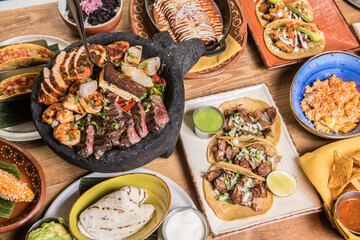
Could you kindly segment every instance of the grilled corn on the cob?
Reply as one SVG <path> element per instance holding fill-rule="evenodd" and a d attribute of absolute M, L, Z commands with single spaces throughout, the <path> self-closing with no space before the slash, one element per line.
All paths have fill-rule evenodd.
<path fill-rule="evenodd" d="M 27 187 L 27 184 L 17 179 L 16 177 L 9 173 L 0 169 L 0 197 L 6 200 L 16 202 L 30 202 L 34 199 L 34 195 L 30 188 Z"/>

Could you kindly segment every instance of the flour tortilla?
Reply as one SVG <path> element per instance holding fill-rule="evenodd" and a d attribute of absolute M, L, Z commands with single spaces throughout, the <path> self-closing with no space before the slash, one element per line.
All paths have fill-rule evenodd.
<path fill-rule="evenodd" d="M 7 50 L 22 49 L 36 49 L 38 52 L 44 49 L 46 49 L 49 56 L 49 58 L 35 57 L 21 57 L 13 59 L 10 59 L 0 64 L 0 71 L 4 71 L 9 70 L 36 65 L 43 63 L 47 63 L 53 56 L 54 58 L 54 53 L 47 49 L 39 45 L 33 44 L 14 44 L 16 45 L 11 45 L 0 49 L 0 54 L 7 51 Z"/>
<path fill-rule="evenodd" d="M 267 1 L 268 0 L 260 0 L 256 5 L 255 9 L 257 17 L 261 25 L 261 26 L 265 27 L 272 21 L 269 21 L 263 18 L 264 13 L 263 13 L 259 11 L 260 7 L 263 3 Z M 311 11 L 309 11 L 310 13 L 309 18 L 312 19 L 313 19 L 313 11 L 311 6 L 309 2 L 305 0 L 301 0 L 302 2 L 307 4 L 307 8 Z M 306 22 L 303 20 L 302 20 L 302 21 Z"/>
<path fill-rule="evenodd" d="M 274 28 L 279 27 L 285 27 L 290 21 L 294 23 L 301 23 L 303 27 L 304 26 L 316 26 L 315 24 L 302 22 L 301 20 L 294 20 L 285 19 L 281 20 L 278 20 L 271 23 L 267 25 L 264 31 L 264 38 L 265 44 L 267 48 L 271 53 L 280 58 L 287 59 L 296 59 L 308 57 L 321 53 L 324 49 L 326 44 L 326 41 L 324 36 L 322 32 L 321 33 L 320 31 L 322 40 L 318 43 L 314 43 L 312 47 L 307 50 L 306 50 L 302 48 L 298 52 L 294 52 L 288 53 L 282 51 L 274 45 L 274 44 L 270 36 Z"/>
<path fill-rule="evenodd" d="M 241 137 L 236 138 L 224 136 L 214 136 L 211 140 L 208 146 L 207 153 L 207 159 L 209 163 L 213 165 L 217 163 L 218 162 L 215 158 L 213 153 L 211 150 L 217 143 L 218 138 L 219 139 L 226 139 L 229 144 L 234 146 L 237 147 L 243 148 L 255 143 L 259 143 L 265 146 L 266 152 L 269 152 L 276 156 L 278 155 L 278 152 L 275 146 L 270 142 L 266 140 L 262 139 L 253 140 L 247 141 L 242 141 L 245 139 Z M 272 165 L 272 171 L 276 170 L 278 163 L 275 163 L 273 167 Z M 238 143 L 234 144 L 234 139 Z"/>
<path fill-rule="evenodd" d="M 85 235 L 92 238 L 101 240 L 106 239 L 124 239 L 134 234 L 144 227 L 147 222 L 153 217 L 155 210 L 154 206 L 150 204 L 143 204 L 147 197 L 147 192 L 143 189 L 130 186 L 126 186 L 109 194 L 102 198 L 94 204 L 83 211 L 80 215 L 78 225 L 79 230 Z"/>
<path fill-rule="evenodd" d="M 267 190 L 267 198 L 255 198 L 261 206 L 261 211 L 255 212 L 251 207 L 247 207 L 239 204 L 234 205 L 228 202 L 224 201 L 217 201 L 215 198 L 216 194 L 213 188 L 211 183 L 204 179 L 203 184 L 205 199 L 216 215 L 218 217 L 222 220 L 227 221 L 232 221 L 256 216 L 264 214 L 270 210 L 273 204 L 273 196 L 271 192 Z M 234 165 L 223 162 L 219 162 L 211 167 L 208 171 L 209 172 L 218 168 L 229 170 L 235 172 L 239 171 L 241 173 L 252 178 L 256 178 L 262 181 L 265 181 L 265 179 L 239 166 Z"/>
<path fill-rule="evenodd" d="M 221 104 L 218 108 L 224 115 L 225 110 L 234 108 L 241 104 L 243 108 L 245 108 L 246 109 L 248 113 L 252 113 L 256 111 L 256 110 L 260 110 L 262 111 L 272 106 L 269 105 L 269 104 L 261 100 L 258 100 L 246 97 L 245 97 L 230 101 L 227 101 Z M 281 120 L 278 112 L 277 114 L 274 122 L 270 127 L 273 137 L 269 136 L 265 138 L 267 140 L 273 144 L 276 145 L 279 143 L 281 134 Z M 252 136 L 250 137 L 241 137 L 241 141 L 247 141 L 252 140 L 255 138 Z M 224 134 L 224 130 L 222 130 L 215 135 L 217 136 L 223 136 Z"/>

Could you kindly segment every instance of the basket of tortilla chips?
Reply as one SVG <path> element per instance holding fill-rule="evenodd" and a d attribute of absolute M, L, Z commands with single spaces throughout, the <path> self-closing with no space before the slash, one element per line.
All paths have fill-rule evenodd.
<path fill-rule="evenodd" d="M 310 153 L 306 153 L 298 159 L 299 164 L 324 201 L 324 208 L 328 216 L 334 227 L 337 227 L 340 233 L 347 239 L 360 239 L 360 237 L 358 237 L 346 230 L 337 220 L 334 216 L 334 210 L 333 206 L 338 198 L 346 192 L 355 191 L 360 191 L 360 137 L 353 138 L 335 142 L 324 146 Z"/>

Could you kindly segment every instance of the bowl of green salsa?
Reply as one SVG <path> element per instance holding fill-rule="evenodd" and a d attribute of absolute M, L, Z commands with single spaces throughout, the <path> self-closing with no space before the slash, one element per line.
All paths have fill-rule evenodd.
<path fill-rule="evenodd" d="M 193 120 L 195 127 L 195 134 L 200 138 L 209 138 L 223 128 L 225 120 L 223 115 L 220 110 L 215 107 L 211 106 L 200 106 L 194 111 L 193 116 Z"/>

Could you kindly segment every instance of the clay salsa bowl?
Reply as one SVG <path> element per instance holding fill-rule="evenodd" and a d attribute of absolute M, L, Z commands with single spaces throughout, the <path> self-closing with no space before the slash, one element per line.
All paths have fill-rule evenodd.
<path fill-rule="evenodd" d="M 84 26 L 86 34 L 89 36 L 104 32 L 111 32 L 118 24 L 122 16 L 123 10 L 124 1 L 122 0 L 117 0 L 119 4 L 119 8 L 118 11 L 115 16 L 106 22 L 104 23 L 93 26 Z M 65 24 L 78 35 L 78 31 L 75 23 L 72 22 L 67 18 L 66 13 L 66 5 L 67 1 L 65 0 L 59 0 L 58 3 L 58 10 L 61 17 Z"/>
<path fill-rule="evenodd" d="M 48 146 L 59 156 L 69 162 L 81 168 L 96 172 L 114 172 L 125 171 L 140 167 L 148 163 L 158 157 L 169 157 L 172 153 L 174 149 L 178 138 L 183 116 L 184 106 L 184 90 L 183 77 L 187 72 L 198 60 L 206 49 L 201 40 L 197 39 L 193 39 L 180 44 L 175 44 L 168 32 L 162 32 L 155 35 L 152 41 L 130 33 L 104 33 L 88 38 L 89 43 L 108 45 L 119 40 L 128 41 L 131 46 L 138 45 L 143 45 L 143 57 L 148 58 L 159 56 L 162 63 L 159 71 L 159 75 L 164 78 L 167 82 L 164 98 L 164 103 L 170 117 L 170 121 L 160 133 L 150 133 L 138 143 L 126 149 L 114 148 L 105 152 L 106 153 L 97 160 L 92 155 L 85 159 L 76 154 L 74 149 L 58 143 L 53 136 L 53 130 L 50 125 L 42 122 L 42 114 L 48 106 L 38 102 L 38 94 L 41 82 L 43 81 L 42 71 L 34 84 L 31 100 L 31 108 L 34 123 L 40 135 Z M 77 42 L 64 49 L 67 52 L 73 48 L 81 45 L 81 42 Z M 46 67 L 50 68 L 56 56 L 47 63 Z"/>

